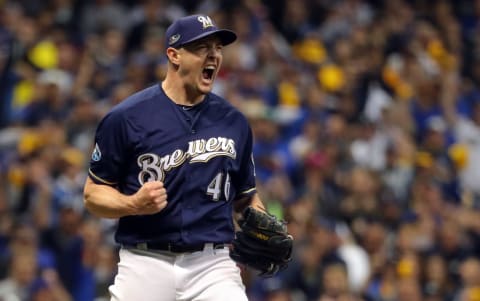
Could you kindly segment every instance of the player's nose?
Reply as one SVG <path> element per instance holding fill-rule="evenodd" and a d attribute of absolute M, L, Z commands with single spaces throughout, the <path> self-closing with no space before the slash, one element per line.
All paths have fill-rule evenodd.
<path fill-rule="evenodd" d="M 208 48 L 208 56 L 211 57 L 217 57 L 222 55 L 222 47 L 221 45 L 213 44 Z"/>
<path fill-rule="evenodd" d="M 211 59 L 215 59 L 219 57 L 220 56 L 220 52 L 219 54 L 218 52 L 214 50 L 210 50 L 208 53 L 208 58 Z"/>

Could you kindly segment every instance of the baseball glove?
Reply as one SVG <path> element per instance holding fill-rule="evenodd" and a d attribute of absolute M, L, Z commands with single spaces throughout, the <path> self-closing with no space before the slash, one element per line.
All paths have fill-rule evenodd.
<path fill-rule="evenodd" d="M 230 252 L 230 257 L 236 262 L 260 271 L 260 276 L 265 277 L 270 277 L 274 275 L 279 271 L 287 267 L 288 262 L 291 260 L 293 241 L 292 236 L 287 233 L 286 223 L 267 213 L 249 207 L 243 212 L 243 217 L 239 220 L 239 224 L 241 231 L 236 232 L 236 236 L 233 242 L 233 246 Z"/>

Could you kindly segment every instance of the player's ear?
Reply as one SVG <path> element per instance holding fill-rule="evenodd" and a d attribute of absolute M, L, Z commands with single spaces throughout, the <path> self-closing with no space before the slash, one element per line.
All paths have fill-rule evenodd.
<path fill-rule="evenodd" d="M 179 57 L 180 55 L 178 49 L 177 49 L 170 47 L 168 49 L 167 47 L 166 53 L 168 58 L 173 64 L 178 65 L 179 63 Z"/>

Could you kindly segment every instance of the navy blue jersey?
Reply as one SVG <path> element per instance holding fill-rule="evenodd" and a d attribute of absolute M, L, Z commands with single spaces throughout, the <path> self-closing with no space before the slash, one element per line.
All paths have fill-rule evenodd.
<path fill-rule="evenodd" d="M 98 126 L 95 138 L 95 146 L 90 163 L 89 177 L 96 183 L 111 185 L 123 193 L 129 195 L 135 193 L 146 181 L 157 180 L 163 181 L 168 195 L 168 206 L 158 214 L 150 215 L 128 216 L 120 218 L 115 237 L 117 242 L 124 244 L 147 242 L 172 243 L 190 245 L 208 242 L 230 242 L 234 236 L 234 229 L 232 217 L 232 203 L 242 196 L 252 195 L 255 191 L 254 165 L 252 158 L 252 133 L 245 117 L 225 100 L 213 93 L 207 94 L 203 102 L 186 112 L 167 97 L 160 85 L 155 85 L 131 96 L 112 109 L 103 119 Z"/>

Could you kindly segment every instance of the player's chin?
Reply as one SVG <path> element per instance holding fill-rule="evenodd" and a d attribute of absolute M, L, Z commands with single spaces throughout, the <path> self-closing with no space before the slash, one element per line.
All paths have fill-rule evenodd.
<path fill-rule="evenodd" d="M 213 88 L 213 80 L 208 81 L 204 80 L 202 80 L 199 85 L 199 89 L 201 93 L 206 94 L 211 92 Z"/>

